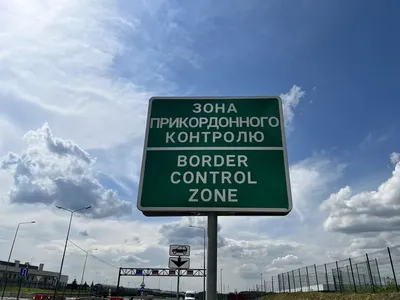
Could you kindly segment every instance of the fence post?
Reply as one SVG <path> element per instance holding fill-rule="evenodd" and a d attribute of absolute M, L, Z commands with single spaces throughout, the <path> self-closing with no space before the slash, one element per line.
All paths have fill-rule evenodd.
<path fill-rule="evenodd" d="M 301 293 L 303 291 L 302 288 L 302 282 L 300 268 L 298 270 L 299 275 L 300 289 Z"/>
<path fill-rule="evenodd" d="M 339 291 L 342 292 L 342 287 L 340 277 L 338 263 L 336 260 L 336 269 L 337 277 L 339 281 L 338 284 L 339 282 Z"/>
<path fill-rule="evenodd" d="M 284 273 L 283 272 L 281 277 L 282 279 L 283 291 L 286 292 L 285 279 Z"/>
<path fill-rule="evenodd" d="M 291 291 L 290 278 L 289 272 L 287 272 L 288 283 L 289 289 L 289 294 Z"/>
<path fill-rule="evenodd" d="M 391 267 L 394 279 L 396 286 L 397 293 L 399 291 L 399 287 L 397 281 L 394 267 L 392 259 L 391 252 L 389 247 L 387 247 L 389 257 L 391 265 Z"/>
<path fill-rule="evenodd" d="M 306 268 L 307 283 L 308 287 L 308 291 L 310 291 L 310 282 L 309 278 L 308 265 Z"/>
<path fill-rule="evenodd" d="M 338 290 L 335 277 L 334 271 L 332 268 L 332 272 L 334 287 L 336 293 Z M 340 286 L 339 288 L 339 293 L 340 291 Z"/>
<path fill-rule="evenodd" d="M 349 285 L 351 289 L 351 280 L 350 276 L 349 267 L 347 264 L 346 267 L 347 273 Z"/>
<path fill-rule="evenodd" d="M 327 288 L 329 292 L 330 290 L 328 276 L 327 267 L 326 263 L 324 265 L 325 269 L 325 273 Z"/>
<path fill-rule="evenodd" d="M 371 283 L 374 294 L 375 292 L 375 285 L 373 279 L 372 273 L 369 261 L 368 255 L 366 252 L 367 266 L 368 270 Z"/>
<path fill-rule="evenodd" d="M 319 290 L 319 284 L 317 271 L 316 264 L 314 264 L 314 268 L 316 280 L 317 289 L 319 292 L 320 288 Z"/>
<path fill-rule="evenodd" d="M 296 292 L 296 286 L 295 281 L 294 270 L 292 270 L 293 285 L 294 292 Z"/>
<path fill-rule="evenodd" d="M 358 263 L 356 263 L 355 266 L 356 266 L 356 270 L 359 283 L 360 288 L 362 286 L 361 283 L 360 274 L 358 268 Z"/>
<path fill-rule="evenodd" d="M 380 287 L 382 287 L 382 280 L 380 274 L 379 266 L 377 258 L 375 258 L 375 262 L 377 267 L 379 282 L 380 282 Z"/>
<path fill-rule="evenodd" d="M 354 275 L 353 268 L 351 260 L 351 258 L 349 258 L 350 267 L 352 275 L 353 282 L 354 286 L 354 290 L 356 294 L 357 292 L 357 291 L 355 279 Z"/>
<path fill-rule="evenodd" d="M 274 278 L 272 275 L 272 293 L 274 293 Z"/>
<path fill-rule="evenodd" d="M 281 292 L 281 283 L 280 274 L 278 274 L 278 291 Z"/>

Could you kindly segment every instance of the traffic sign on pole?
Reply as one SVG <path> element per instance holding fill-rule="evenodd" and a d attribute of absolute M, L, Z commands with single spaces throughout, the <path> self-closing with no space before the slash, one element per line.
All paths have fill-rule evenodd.
<path fill-rule="evenodd" d="M 206 215 L 210 212 L 233 215 L 286 215 L 291 211 L 292 205 L 281 99 L 277 97 L 228 97 L 206 98 L 155 97 L 150 99 L 137 206 L 146 216 L 175 216 L 195 214 Z"/>
<path fill-rule="evenodd" d="M 188 245 L 170 245 L 169 250 L 169 255 L 172 256 L 190 256 L 190 246 Z"/>
<path fill-rule="evenodd" d="M 180 256 L 176 257 L 169 257 L 169 263 L 168 265 L 169 269 L 189 269 L 190 265 L 190 259 L 188 258 L 183 258 Z"/>
<path fill-rule="evenodd" d="M 29 272 L 29 269 L 26 267 L 24 267 L 20 269 L 20 277 L 27 277 Z"/>

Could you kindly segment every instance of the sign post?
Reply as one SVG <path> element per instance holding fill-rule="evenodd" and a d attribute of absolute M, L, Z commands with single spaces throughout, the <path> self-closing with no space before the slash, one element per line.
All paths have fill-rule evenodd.
<path fill-rule="evenodd" d="M 217 215 L 241 215 L 245 216 L 258 215 L 286 215 L 292 210 L 292 205 L 282 105 L 280 97 L 154 97 L 149 100 L 149 105 L 137 207 L 145 216 L 174 216 L 203 215 L 208 216 L 207 300 L 216 300 L 217 292 L 216 286 L 217 274 Z"/>
<path fill-rule="evenodd" d="M 188 245 L 170 245 L 169 250 L 169 254 L 170 256 L 168 265 L 169 269 L 173 270 L 175 269 L 177 273 L 177 294 L 176 296 L 177 300 L 179 300 L 180 296 L 180 280 L 181 270 L 184 269 L 189 269 L 190 265 L 190 259 L 184 256 L 190 256 L 190 246 Z"/>
<path fill-rule="evenodd" d="M 22 285 L 23 279 L 27 277 L 29 272 L 29 268 L 27 264 L 26 266 L 21 268 L 20 270 L 19 283 L 18 287 L 17 300 L 21 299 L 20 298 L 21 289 Z"/>

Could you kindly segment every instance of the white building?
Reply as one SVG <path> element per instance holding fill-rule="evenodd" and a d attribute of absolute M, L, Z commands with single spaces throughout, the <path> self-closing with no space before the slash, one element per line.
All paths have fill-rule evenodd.
<path fill-rule="evenodd" d="M 58 272 L 48 271 L 44 270 L 44 264 L 42 263 L 38 266 L 30 265 L 29 263 L 25 263 L 21 264 L 19 260 L 15 260 L 15 262 L 0 261 L 0 286 L 3 286 L 4 280 L 4 276 L 7 264 L 8 264 L 7 275 L 8 280 L 7 281 L 7 286 L 14 286 L 18 285 L 18 281 L 20 278 L 21 269 L 28 265 L 28 276 L 23 278 L 23 286 L 35 287 L 42 288 L 53 288 L 56 281 L 58 277 Z M 60 280 L 61 286 L 65 286 L 68 281 L 68 275 L 62 275 Z"/>

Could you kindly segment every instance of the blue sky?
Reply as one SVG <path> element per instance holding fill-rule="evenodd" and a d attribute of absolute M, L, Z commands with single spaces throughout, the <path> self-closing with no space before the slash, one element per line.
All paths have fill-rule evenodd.
<path fill-rule="evenodd" d="M 85 249 L 96 246 L 98 257 L 117 265 L 165 265 L 167 244 L 174 241 L 193 244 L 195 253 L 201 254 L 202 233 L 187 228 L 189 224 L 206 225 L 203 218 L 146 218 L 135 207 L 148 100 L 152 95 L 233 96 L 279 95 L 283 98 L 288 122 L 287 136 L 294 209 L 288 217 L 220 218 L 220 265 L 233 271 L 225 278 L 241 288 L 253 285 L 254 274 L 264 273 L 272 276 L 289 268 L 339 259 L 399 243 L 397 219 L 390 214 L 398 211 L 400 170 L 399 109 L 400 40 L 396 36 L 399 26 L 399 1 L 313 1 L 309 0 L 233 1 L 105 1 L 87 2 L 78 0 L 46 2 L 38 0 L 29 2 L 8 1 L 0 4 L 0 132 L 0 214 L 5 217 L 0 222 L 1 240 L 7 247 L 0 247 L 0 260 L 5 256 L 16 219 L 37 218 L 42 224 L 26 231 L 12 258 L 45 263 L 50 269 L 57 269 L 63 244 L 66 216 L 54 210 L 54 204 L 77 207 L 83 203 L 92 205 L 95 209 L 74 221 L 72 233 L 75 242 Z M 115 270 L 106 265 L 93 265 L 89 269 L 88 280 L 114 281 Z M 81 269 L 82 251 L 70 247 L 65 269 L 72 278 L 80 276 L 76 270 Z M 198 282 L 188 282 L 187 287 L 200 289 Z M 195 256 L 193 263 L 199 267 L 201 260 Z M 376 236 L 371 238 L 370 229 L 375 228 Z M 28 247 L 32 249 L 32 255 L 23 252 Z"/>
<path fill-rule="evenodd" d="M 131 3 L 131 8 L 140 19 L 140 25 L 149 28 L 150 42 L 131 45 L 146 51 L 165 54 L 156 57 L 155 61 L 161 57 L 167 58 L 157 70 L 157 62 L 149 62 L 167 81 L 173 82 L 177 87 L 169 93 L 181 95 L 276 95 L 295 83 L 308 92 L 305 101 L 300 104 L 295 123 L 296 131 L 288 140 L 290 161 L 294 162 L 306 158 L 311 152 L 323 150 L 333 152 L 337 158 L 352 162 L 347 171 L 351 177 L 359 177 L 382 166 L 386 159 L 381 153 L 389 153 L 397 146 L 395 137 L 400 121 L 396 119 L 398 104 L 396 98 L 400 96 L 396 86 L 400 60 L 398 56 L 400 45 L 395 37 L 396 19 L 399 4 L 391 0 L 385 3 L 358 1 L 313 2 L 309 1 L 259 1 L 243 2 L 239 1 L 212 3 L 207 1 L 182 3 L 172 1 L 167 4 L 160 2 L 158 13 L 151 14 L 135 2 Z M 124 63 L 129 51 L 115 60 L 114 70 L 118 75 L 127 78 L 139 76 L 141 70 L 132 70 L 131 66 Z M 187 47 L 190 59 L 178 57 L 168 59 L 169 51 L 175 51 L 180 47 Z M 168 8 L 179 12 L 168 13 L 163 9 Z M 175 26 L 180 30 L 169 29 Z"/>

